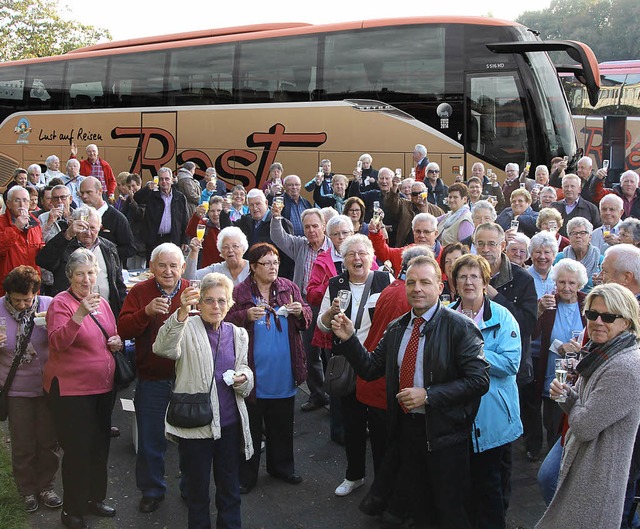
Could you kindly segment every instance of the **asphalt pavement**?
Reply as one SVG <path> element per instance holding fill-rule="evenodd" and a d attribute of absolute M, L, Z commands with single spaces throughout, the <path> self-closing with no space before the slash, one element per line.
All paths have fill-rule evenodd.
<path fill-rule="evenodd" d="M 325 408 L 311 412 L 301 412 L 298 407 L 307 400 L 304 385 L 296 396 L 295 435 L 294 443 L 297 472 L 305 479 L 299 486 L 290 485 L 274 479 L 266 474 L 263 458 L 260 476 L 256 487 L 247 495 L 242 496 L 243 529 L 331 529 L 335 528 L 376 529 L 381 526 L 377 519 L 365 516 L 357 508 L 372 480 L 374 470 L 369 457 L 366 484 L 346 497 L 335 497 L 334 491 L 344 478 L 346 464 L 344 449 L 329 439 L 329 411 Z M 117 508 L 117 517 L 103 520 L 89 515 L 87 520 L 91 528 L 100 529 L 170 529 L 187 527 L 187 508 L 178 491 L 179 475 L 176 445 L 170 445 L 166 458 L 166 471 L 168 486 L 166 497 L 158 510 L 150 514 L 138 513 L 139 492 L 135 485 L 135 454 L 132 441 L 132 414 L 123 412 L 119 402 L 114 411 L 113 424 L 120 428 L 121 436 L 112 440 L 109 462 L 109 481 L 107 503 Z M 514 446 L 514 462 L 511 505 L 508 514 L 508 529 L 532 529 L 544 511 L 544 505 L 534 480 L 540 463 L 530 463 L 525 458 L 522 444 L 518 441 Z M 62 529 L 59 510 L 52 511 L 42 507 L 29 517 L 33 529 Z M 120 393 L 119 397 L 132 398 L 133 389 Z M 57 477 L 56 490 L 61 494 L 61 478 Z M 212 504 L 212 521 L 215 528 L 215 509 Z"/>

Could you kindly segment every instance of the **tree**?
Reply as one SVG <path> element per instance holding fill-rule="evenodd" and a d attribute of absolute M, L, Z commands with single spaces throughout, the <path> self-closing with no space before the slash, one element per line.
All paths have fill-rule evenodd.
<path fill-rule="evenodd" d="M 110 33 L 105 29 L 83 24 L 62 18 L 61 13 L 66 14 L 67 8 L 61 9 L 57 0 L 0 0 L 0 61 L 50 56 L 62 54 L 77 48 L 94 44 L 101 39 L 111 39 Z"/>
<path fill-rule="evenodd" d="M 552 0 L 549 8 L 538 11 L 526 11 L 517 18 L 518 22 L 532 29 L 539 31 L 542 39 L 578 40 L 587 44 L 593 49 L 599 61 L 613 60 L 634 59 L 640 56 L 640 2 L 636 0 Z"/>

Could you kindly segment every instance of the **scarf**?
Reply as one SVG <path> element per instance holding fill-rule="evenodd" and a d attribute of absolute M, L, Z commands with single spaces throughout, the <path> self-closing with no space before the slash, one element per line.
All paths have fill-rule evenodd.
<path fill-rule="evenodd" d="M 603 344 L 596 344 L 590 340 L 581 353 L 585 354 L 576 367 L 576 369 L 581 376 L 587 379 L 602 365 L 608 360 L 616 354 L 636 344 L 638 340 L 636 336 L 628 331 L 625 331 Z"/>
<path fill-rule="evenodd" d="M 586 255 L 582 260 L 578 260 L 572 246 L 567 246 L 563 251 L 566 258 L 570 258 L 579 262 L 584 265 L 587 271 L 587 277 L 591 278 L 593 274 L 597 272 L 597 269 L 600 265 L 600 260 L 601 254 L 600 249 L 590 244 L 589 248 Z"/>
<path fill-rule="evenodd" d="M 460 217 L 470 212 L 469 206 L 465 204 L 461 207 L 458 211 L 449 213 L 443 220 L 441 232 L 446 229 L 453 225 Z"/>
<path fill-rule="evenodd" d="M 276 304 L 276 290 L 273 283 L 270 289 L 270 300 L 264 300 L 257 285 L 252 275 L 250 282 L 251 286 L 251 293 L 256 304 L 260 301 L 264 301 L 263 305 L 266 311 L 265 318 L 265 325 L 268 331 L 271 327 L 271 323 L 270 319 L 272 314 L 274 319 L 278 332 L 282 332 L 281 324 L 278 316 L 273 306 Z"/>
<path fill-rule="evenodd" d="M 29 340 L 33 331 L 35 314 L 39 305 L 39 300 L 37 294 L 35 297 L 31 307 L 20 312 L 12 306 L 9 300 L 9 294 L 6 293 L 4 299 L 5 307 L 8 313 L 18 324 L 16 343 L 16 348 L 14 354 L 14 358 L 22 350 L 26 342 L 26 350 L 20 361 L 20 365 L 27 363 L 31 363 L 34 358 L 37 357 L 37 353 Z"/>
<path fill-rule="evenodd" d="M 346 200 L 346 198 L 342 198 L 334 194 L 333 197 L 335 200 L 335 204 L 333 207 L 337 210 L 339 214 L 342 214 L 344 209 L 344 204 Z"/>

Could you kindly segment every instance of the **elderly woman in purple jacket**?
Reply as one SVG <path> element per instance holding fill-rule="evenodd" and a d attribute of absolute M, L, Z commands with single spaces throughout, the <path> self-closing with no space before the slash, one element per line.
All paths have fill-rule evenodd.
<path fill-rule="evenodd" d="M 35 512 L 41 503 L 50 508 L 59 508 L 63 502 L 53 490 L 53 486 L 59 465 L 58 444 L 51 416 L 43 394 L 42 372 L 49 355 L 47 329 L 35 324 L 36 314 L 46 312 L 52 298 L 38 295 L 42 279 L 34 268 L 22 265 L 15 268 L 4 278 L 3 287 L 6 293 L 0 305 L 0 327 L 4 324 L 4 331 L 0 329 L 0 386 L 4 386 L 11 367 L 17 355 L 22 354 L 10 387 L 7 400 L 13 474 L 18 491 L 23 498 L 25 511 Z"/>
<path fill-rule="evenodd" d="M 272 244 L 259 243 L 252 246 L 247 253 L 250 269 L 250 276 L 235 287 L 233 296 L 235 303 L 227 315 L 227 321 L 247 329 L 249 336 L 248 364 L 254 374 L 254 388 L 247 401 L 252 441 L 255 447 L 260 447 L 263 422 L 266 439 L 267 472 L 273 477 L 291 484 L 300 484 L 303 478 L 295 473 L 293 447 L 294 401 L 298 385 L 306 379 L 306 358 L 300 332 L 310 325 L 312 314 L 311 308 L 304 302 L 297 286 L 291 281 L 278 277 L 280 259 L 278 251 Z M 249 492 L 257 482 L 261 451 L 257 448 L 251 460 L 242 463 L 240 474 L 240 491 L 244 494 Z"/>

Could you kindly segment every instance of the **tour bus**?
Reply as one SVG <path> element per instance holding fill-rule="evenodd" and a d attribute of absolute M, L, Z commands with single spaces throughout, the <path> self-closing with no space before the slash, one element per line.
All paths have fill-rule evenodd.
<path fill-rule="evenodd" d="M 268 24 L 192 32 L 93 45 L 59 56 L 0 64 L 0 185 L 6 184 L 16 167 L 40 163 L 54 153 L 65 163 L 74 142 L 81 158 L 88 144 L 95 143 L 114 170 L 140 173 L 146 181 L 162 166 L 177 167 L 190 160 L 196 163 L 198 176 L 211 165 L 228 185 L 261 186 L 273 161 L 283 162 L 286 174 L 298 174 L 304 182 L 314 177 L 323 158 L 331 159 L 334 173 L 352 174 L 361 153 L 372 154 L 374 167 L 400 168 L 406 176 L 415 164 L 411 154 L 416 143 L 427 146 L 429 159 L 439 163 L 445 181 L 477 160 L 500 173 L 508 162 L 548 163 L 553 156 L 578 157 L 576 138 L 567 102 L 547 50 L 564 50 L 578 63 L 590 97 L 597 98 L 599 77 L 594 53 L 580 42 L 540 41 L 536 32 L 513 22 L 477 17 L 421 17 L 316 25 L 301 23 Z"/>
<path fill-rule="evenodd" d="M 622 129 L 619 134 L 623 143 L 624 169 L 640 170 L 640 60 L 604 62 L 599 65 L 601 89 L 596 104 L 592 106 L 586 96 L 584 86 L 571 75 L 560 75 L 565 90 L 573 117 L 579 144 L 584 150 L 586 154 L 592 156 L 598 163 L 607 156 L 602 154 L 603 136 L 603 117 L 608 116 L 621 116 L 627 118 L 621 121 Z"/>

